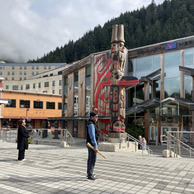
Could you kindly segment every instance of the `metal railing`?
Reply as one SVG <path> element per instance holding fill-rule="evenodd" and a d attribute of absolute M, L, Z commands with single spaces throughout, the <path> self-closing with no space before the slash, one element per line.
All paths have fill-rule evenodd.
<path fill-rule="evenodd" d="M 125 132 L 125 133 L 127 136 L 125 139 L 127 143 L 127 147 L 129 147 L 130 140 L 131 141 L 135 143 L 135 150 L 133 151 L 138 152 L 136 151 L 141 150 L 143 154 L 146 150 L 149 154 L 153 154 L 153 152 L 147 144 L 146 145 L 144 149 L 144 145 L 143 142 L 140 141 L 134 137 L 129 134 Z M 100 129 L 100 133 L 102 136 L 102 140 L 107 142 L 109 141 L 108 138 L 108 134 L 106 134 L 102 131 Z M 137 149 L 137 148 L 139 144 L 141 149 Z M 121 137 L 121 133 L 124 133 L 122 132 L 118 132 L 120 133 L 120 137 Z M 121 144 L 122 140 L 122 138 L 120 143 Z M 119 146 L 121 147 L 121 145 Z"/>
<path fill-rule="evenodd" d="M 174 155 L 174 157 L 178 157 L 187 156 L 189 155 L 190 159 L 193 155 L 194 157 L 194 148 L 191 146 L 194 146 L 194 141 L 193 136 L 194 138 L 194 132 L 190 131 L 168 131 L 167 134 L 167 148 L 169 151 L 171 157 L 173 153 Z"/>
<path fill-rule="evenodd" d="M 153 152 L 146 143 L 146 145 L 142 144 L 144 143 L 134 137 L 127 133 L 126 132 L 127 136 L 127 141 L 128 143 L 131 139 L 134 143 L 135 141 L 135 149 L 139 143 L 140 147 L 141 145 L 141 149 L 139 150 L 142 150 L 142 154 L 145 150 L 146 151 L 150 154 L 153 154 Z M 135 151 L 137 151 L 136 149 Z"/>
<path fill-rule="evenodd" d="M 30 137 L 29 138 L 29 143 L 34 144 L 54 145 L 64 147 L 67 146 L 75 146 L 75 142 L 72 136 L 68 130 L 66 129 L 45 129 L 41 128 L 37 129 L 33 128 L 31 129 L 27 129 L 29 132 Z M 0 140 L 7 142 L 16 142 L 17 140 L 17 128 L 2 128 L 0 131 Z"/>

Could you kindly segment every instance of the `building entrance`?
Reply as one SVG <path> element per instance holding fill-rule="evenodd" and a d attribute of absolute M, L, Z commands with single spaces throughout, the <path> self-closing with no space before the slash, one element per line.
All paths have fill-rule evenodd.
<path fill-rule="evenodd" d="M 175 132 L 179 130 L 179 127 L 177 126 L 161 126 L 161 133 L 160 137 L 161 145 L 166 145 L 167 143 L 167 132 L 170 131 L 175 131 Z"/>

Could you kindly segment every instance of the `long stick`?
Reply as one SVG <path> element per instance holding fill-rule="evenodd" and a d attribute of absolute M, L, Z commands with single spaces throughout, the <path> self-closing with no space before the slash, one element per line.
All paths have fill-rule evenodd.
<path fill-rule="evenodd" d="M 95 149 L 88 141 L 87 146 L 89 147 L 93 150 L 95 151 Z M 99 151 L 96 152 L 106 159 L 106 156 Z"/>

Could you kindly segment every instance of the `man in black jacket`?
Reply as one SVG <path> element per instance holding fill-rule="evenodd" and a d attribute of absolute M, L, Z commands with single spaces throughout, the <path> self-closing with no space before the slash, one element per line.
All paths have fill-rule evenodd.
<path fill-rule="evenodd" d="M 87 170 L 87 178 L 90 180 L 95 180 L 94 175 L 93 173 L 96 160 L 96 156 L 98 151 L 98 143 L 99 131 L 97 126 L 96 123 L 98 119 L 98 115 L 94 112 L 92 112 L 91 111 L 89 120 L 87 122 L 87 139 L 86 143 L 90 142 L 89 143 L 96 149 L 94 150 L 92 150 L 92 149 L 88 147 L 88 153 Z"/>

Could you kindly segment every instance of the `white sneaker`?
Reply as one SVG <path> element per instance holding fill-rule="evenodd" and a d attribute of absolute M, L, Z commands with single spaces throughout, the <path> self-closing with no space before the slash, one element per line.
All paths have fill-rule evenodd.
<path fill-rule="evenodd" d="M 21 160 L 17 160 L 20 161 L 25 161 L 27 159 L 23 159 Z"/>

